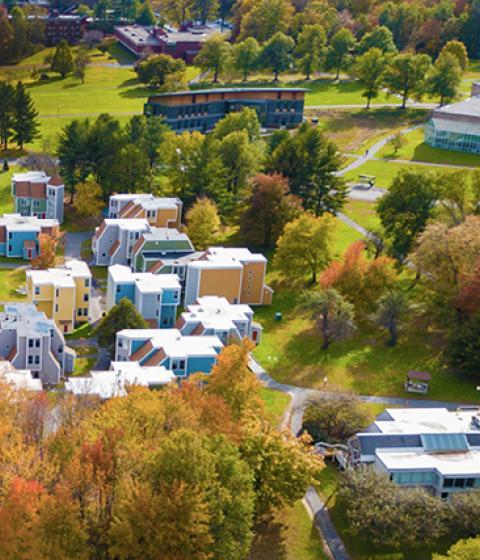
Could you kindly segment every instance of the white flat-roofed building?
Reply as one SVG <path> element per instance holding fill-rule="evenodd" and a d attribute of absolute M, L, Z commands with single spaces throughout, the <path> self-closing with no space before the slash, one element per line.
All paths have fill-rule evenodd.
<path fill-rule="evenodd" d="M 183 335 L 197 335 L 201 336 L 210 335 L 218 336 L 225 345 L 233 341 L 248 338 L 256 343 L 260 341 L 261 326 L 253 321 L 253 310 L 247 304 L 231 304 L 225 297 L 211 296 L 200 297 L 196 304 L 189 305 L 187 311 L 183 312 L 177 322 L 176 326 Z"/>
<path fill-rule="evenodd" d="M 66 390 L 77 395 L 96 395 L 102 399 L 125 396 L 129 387 L 138 386 L 146 387 L 150 389 L 157 389 L 176 381 L 176 375 L 162 366 L 142 366 L 137 362 L 125 362 L 111 362 L 110 370 L 104 371 L 92 371 L 90 377 L 75 377 L 69 378 L 65 385 Z"/>
<path fill-rule="evenodd" d="M 43 390 L 43 388 L 41 380 L 34 378 L 30 370 L 18 370 L 9 362 L 5 360 L 0 360 L 0 381 L 4 381 L 11 387 L 17 390 L 22 390 L 38 392 Z"/>
<path fill-rule="evenodd" d="M 116 361 L 137 361 L 143 366 L 163 366 L 167 369 L 173 371 L 177 377 L 183 378 L 197 372 L 209 373 L 216 362 L 218 355 L 223 347 L 221 340 L 216 336 L 194 336 L 182 335 L 178 329 L 125 329 L 118 332 L 116 338 L 116 351 L 115 355 Z"/>
<path fill-rule="evenodd" d="M 433 494 L 446 498 L 452 493 L 480 487 L 480 408 L 462 409 L 451 411 L 445 408 L 411 408 L 407 409 L 387 409 L 365 432 L 359 433 L 350 440 L 350 447 L 354 463 L 372 463 L 378 471 L 388 474 L 395 483 L 407 486 L 421 486 L 430 490 Z"/>

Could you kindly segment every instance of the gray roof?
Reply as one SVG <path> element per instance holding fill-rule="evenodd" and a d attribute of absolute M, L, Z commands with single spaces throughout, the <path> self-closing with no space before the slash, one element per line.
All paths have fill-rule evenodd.
<path fill-rule="evenodd" d="M 362 455 L 375 455 L 376 448 L 422 448 L 422 443 L 420 435 L 416 434 L 412 435 L 403 435 L 368 434 L 362 433 L 364 434 L 358 434 L 358 440 L 361 449 Z"/>
<path fill-rule="evenodd" d="M 433 127 L 435 130 L 440 131 L 461 134 L 477 136 L 480 135 L 480 118 L 474 122 L 457 121 L 448 119 L 436 118 L 434 117 L 429 121 L 427 126 Z"/>
<path fill-rule="evenodd" d="M 263 91 L 272 92 L 307 92 L 308 90 L 304 88 L 275 87 L 258 87 L 256 88 L 225 88 L 193 90 L 173 92 L 155 94 L 155 95 L 149 97 L 149 102 L 152 98 L 161 97 L 166 97 L 183 96 L 195 94 L 225 93 L 261 92 Z"/>
<path fill-rule="evenodd" d="M 434 110 L 434 116 L 439 116 L 442 114 L 459 115 L 474 116 L 478 116 L 480 119 L 480 96 L 474 96 L 472 97 L 458 102 L 443 106 L 439 108 Z"/>

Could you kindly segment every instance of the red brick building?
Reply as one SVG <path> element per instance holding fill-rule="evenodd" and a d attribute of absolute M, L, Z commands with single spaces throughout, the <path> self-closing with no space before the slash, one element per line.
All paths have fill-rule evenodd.
<path fill-rule="evenodd" d="M 80 41 L 87 30 L 87 16 L 82 16 L 74 14 L 52 14 L 45 20 L 45 29 L 46 43 L 49 47 L 58 44 L 62 39 L 66 40 L 69 44 L 75 44 Z"/>
<path fill-rule="evenodd" d="M 204 26 L 185 24 L 176 31 L 153 27 L 145 27 L 135 24 L 126 26 L 119 26 L 115 28 L 115 35 L 120 43 L 134 54 L 139 57 L 145 56 L 150 53 L 161 54 L 167 54 L 175 58 L 182 59 L 187 63 L 192 63 L 204 44 L 218 29 L 206 25 Z"/>

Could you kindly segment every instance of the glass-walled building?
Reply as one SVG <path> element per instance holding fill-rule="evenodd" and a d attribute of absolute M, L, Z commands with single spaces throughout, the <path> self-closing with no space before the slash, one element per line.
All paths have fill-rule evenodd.
<path fill-rule="evenodd" d="M 425 127 L 425 143 L 433 147 L 476 154 L 480 154 L 480 105 L 479 84 L 474 84 L 472 91 L 472 97 L 463 101 L 441 107 L 433 111 L 431 118 Z"/>

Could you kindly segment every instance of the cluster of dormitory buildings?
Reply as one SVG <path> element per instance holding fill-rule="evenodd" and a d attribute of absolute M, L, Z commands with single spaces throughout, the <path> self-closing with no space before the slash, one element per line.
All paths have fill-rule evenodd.
<path fill-rule="evenodd" d="M 196 251 L 187 235 L 181 232 L 182 204 L 178 198 L 157 198 L 149 194 L 120 194 L 110 196 L 107 216 L 96 230 L 92 240 L 94 265 L 108 267 L 106 303 L 107 312 L 124 298 L 130 300 L 149 325 L 148 329 L 124 330 L 117 333 L 115 358 L 110 371 L 93 373 L 91 377 L 69 380 L 67 388 L 77 393 L 93 392 L 102 396 L 123 393 L 126 385 L 136 380 L 139 384 L 153 387 L 198 372 L 209 373 L 224 345 L 247 337 L 256 343 L 260 341 L 261 327 L 254 320 L 251 306 L 271 303 L 272 291 L 265 283 L 267 261 L 263 255 L 251 253 L 248 249 L 213 247 L 205 251 Z M 63 265 L 43 270 L 27 270 L 26 275 L 27 304 L 11 304 L 0 316 L 0 356 L 19 371 L 30 370 L 32 379 L 53 386 L 74 368 L 75 352 L 66 345 L 64 336 L 72 333 L 75 327 L 91 320 L 92 274 L 86 262 L 70 259 Z M 51 228 L 58 230 L 60 213 L 56 219 L 44 216 L 50 206 L 58 210 L 58 205 L 48 205 L 48 196 L 57 196 L 56 189 L 63 188 L 59 179 L 54 180 L 42 173 L 14 174 L 12 186 L 16 209 L 24 212 L 3 217 L 6 238 L 13 247 L 31 248 L 25 241 L 32 241 L 32 253 L 23 258 L 33 258 L 38 252 L 38 234 Z M 20 226 L 31 234 L 18 239 L 13 235 Z M 34 223 L 42 223 L 35 230 L 30 229 Z"/>

